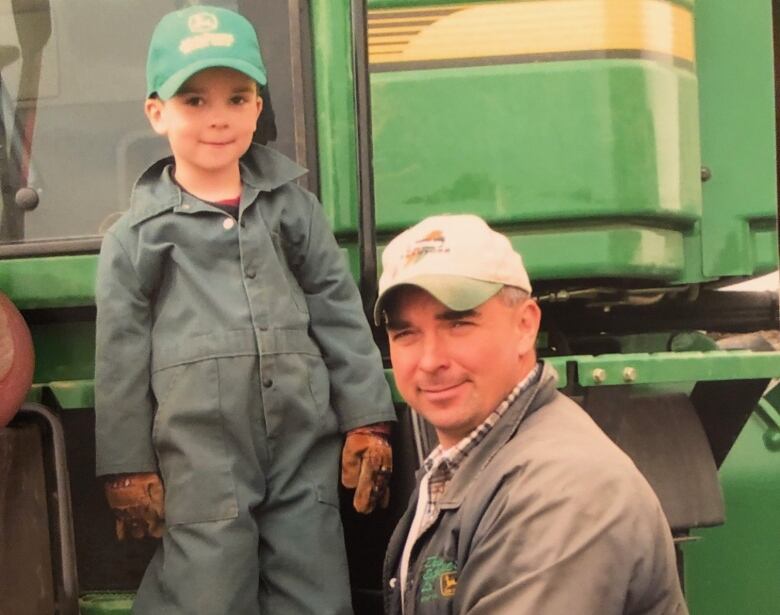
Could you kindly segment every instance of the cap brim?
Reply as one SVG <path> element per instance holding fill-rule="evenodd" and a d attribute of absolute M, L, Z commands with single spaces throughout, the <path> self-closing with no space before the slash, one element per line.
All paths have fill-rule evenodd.
<path fill-rule="evenodd" d="M 245 74 L 263 86 L 267 83 L 266 73 L 251 63 L 234 58 L 210 58 L 195 62 L 176 72 L 170 77 L 158 88 L 153 92 L 148 92 L 149 97 L 155 93 L 161 100 L 167 100 L 174 96 L 184 83 L 197 72 L 210 68 L 230 68 Z"/>
<path fill-rule="evenodd" d="M 419 275 L 398 282 L 385 289 L 378 297 L 374 309 L 374 322 L 378 327 L 381 323 L 381 318 L 385 300 L 390 292 L 402 286 L 408 285 L 417 287 L 429 293 L 435 298 L 450 309 L 457 311 L 466 311 L 477 307 L 495 295 L 505 284 L 485 281 L 456 275 Z"/>

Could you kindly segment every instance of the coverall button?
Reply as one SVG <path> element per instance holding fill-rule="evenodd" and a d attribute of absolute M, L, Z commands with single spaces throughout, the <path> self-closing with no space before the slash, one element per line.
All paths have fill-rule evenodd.
<path fill-rule="evenodd" d="M 273 380 L 270 378 L 264 378 L 262 381 L 263 386 L 267 388 L 271 387 L 273 383 Z"/>
<path fill-rule="evenodd" d="M 250 279 L 254 279 L 256 276 L 256 271 L 252 268 L 247 268 L 245 272 L 246 277 Z"/>
<path fill-rule="evenodd" d="M 389 586 L 391 589 L 395 589 L 397 585 L 397 578 L 394 577 L 389 580 Z"/>
<path fill-rule="evenodd" d="M 228 230 L 232 229 L 235 225 L 235 220 L 232 218 L 226 218 L 223 222 L 223 228 L 227 230 Z"/>

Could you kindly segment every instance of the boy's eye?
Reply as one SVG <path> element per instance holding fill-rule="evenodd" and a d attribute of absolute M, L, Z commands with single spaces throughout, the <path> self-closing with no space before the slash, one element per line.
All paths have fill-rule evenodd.
<path fill-rule="evenodd" d="M 185 105 L 194 107 L 201 106 L 204 102 L 202 97 L 198 96 L 194 96 L 190 95 L 185 97 L 184 102 Z"/>
<path fill-rule="evenodd" d="M 249 99 L 245 96 L 241 95 L 236 95 L 231 98 L 231 104 L 237 105 L 241 105 L 246 103 Z"/>

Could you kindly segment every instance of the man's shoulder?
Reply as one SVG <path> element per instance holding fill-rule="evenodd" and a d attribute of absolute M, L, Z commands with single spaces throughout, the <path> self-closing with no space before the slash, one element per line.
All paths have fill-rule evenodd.
<path fill-rule="evenodd" d="M 644 520 L 650 522 L 662 515 L 658 499 L 649 484 L 630 458 L 604 434 L 580 406 L 562 395 L 556 395 L 555 399 L 526 418 L 514 436 L 497 452 L 474 482 L 475 488 L 466 497 L 476 509 L 494 511 L 487 516 L 497 521 L 544 513 L 545 524 L 567 523 L 581 514 L 619 519 L 614 525 L 614 532 L 623 533 L 622 527 Z"/>
<path fill-rule="evenodd" d="M 518 475 L 517 480 L 561 481 L 571 485 L 573 489 L 590 489 L 597 485 L 616 487 L 620 485 L 626 486 L 646 482 L 633 462 L 598 426 L 581 406 L 561 393 L 557 392 L 548 402 L 526 417 L 513 437 L 496 456 L 496 461 Z"/>

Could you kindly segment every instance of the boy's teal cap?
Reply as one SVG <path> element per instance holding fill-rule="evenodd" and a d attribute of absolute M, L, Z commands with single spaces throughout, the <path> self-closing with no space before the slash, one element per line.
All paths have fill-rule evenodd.
<path fill-rule="evenodd" d="M 234 11 L 219 7 L 199 5 L 169 13 L 162 18 L 154 30 L 150 44 L 147 62 L 147 98 L 155 94 L 164 101 L 171 98 L 187 79 L 199 71 L 214 67 L 225 67 L 234 69 L 247 75 L 263 86 L 267 81 L 267 75 L 260 51 L 256 32 L 248 20 Z"/>

